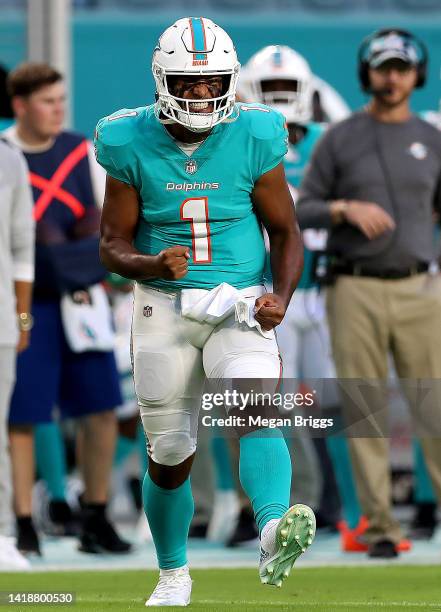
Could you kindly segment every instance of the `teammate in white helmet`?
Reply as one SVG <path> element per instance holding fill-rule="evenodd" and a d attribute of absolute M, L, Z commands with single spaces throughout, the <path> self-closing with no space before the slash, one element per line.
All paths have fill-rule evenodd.
<path fill-rule="evenodd" d="M 264 48 L 251 57 L 244 68 L 244 87 L 254 100 L 267 103 L 284 114 L 287 121 L 289 136 L 288 151 L 284 159 L 285 172 L 295 198 L 297 189 L 313 149 L 324 130 L 324 126 L 312 121 L 312 99 L 314 91 L 314 79 L 308 63 L 301 55 L 287 46 L 272 45 Z M 278 329 L 279 344 L 284 362 L 285 375 L 289 378 L 320 378 L 328 376 L 330 372 L 326 329 L 322 301 L 313 276 L 314 250 L 324 250 L 327 235 L 323 232 L 304 232 L 305 249 L 304 254 L 305 265 L 297 290 L 290 304 L 283 322 Z"/>
<path fill-rule="evenodd" d="M 279 45 L 271 45 L 262 49 L 252 56 L 243 69 L 244 78 L 240 82 L 241 91 L 248 92 L 249 99 L 267 103 L 284 114 L 287 121 L 289 136 L 288 151 L 284 159 L 285 171 L 295 201 L 298 188 L 315 145 L 325 131 L 325 126 L 313 121 L 313 98 L 318 83 L 306 59 L 290 47 Z M 331 355 L 323 298 L 315 278 L 316 253 L 326 249 L 326 231 L 307 230 L 303 232 L 304 252 L 304 270 L 284 318 L 277 331 L 278 342 L 284 365 L 284 377 L 300 381 L 332 377 L 334 373 Z M 295 461 L 294 466 L 304 477 L 296 494 L 301 494 L 303 499 L 315 507 L 319 508 L 322 486 L 322 472 L 312 440 L 304 437 L 292 441 Z M 326 523 L 331 523 L 338 518 L 332 515 L 330 504 L 321 519 Z M 332 404 L 337 400 L 333 393 L 327 400 Z"/>
<path fill-rule="evenodd" d="M 238 85 L 238 93 L 241 99 L 248 102 L 265 100 L 266 104 L 273 106 L 275 101 L 275 107 L 283 113 L 288 103 L 288 112 L 295 112 L 295 120 L 302 122 L 312 120 L 319 123 L 330 123 L 339 121 L 347 117 L 350 113 L 350 108 L 343 98 L 332 85 L 312 72 L 308 63 L 304 57 L 289 47 L 281 45 L 271 45 L 264 48 L 252 56 L 248 62 L 242 67 L 241 76 Z M 273 84 L 276 79 L 285 79 L 285 86 L 291 87 L 281 104 L 279 97 L 274 98 Z M 292 74 L 298 79 L 298 89 L 292 91 Z M 283 58 L 283 63 L 278 63 L 277 57 Z M 310 104 L 311 108 L 306 109 L 304 104 Z M 291 106 L 288 101 L 294 102 Z"/>

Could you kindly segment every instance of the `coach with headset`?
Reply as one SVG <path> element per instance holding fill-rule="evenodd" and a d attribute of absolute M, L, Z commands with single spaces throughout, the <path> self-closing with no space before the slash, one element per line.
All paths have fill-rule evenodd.
<path fill-rule="evenodd" d="M 329 228 L 329 250 L 333 285 L 328 290 L 327 305 L 337 376 L 342 379 L 388 380 L 388 355 L 392 354 L 399 379 L 406 379 L 409 400 L 416 385 L 416 379 L 441 379 L 441 279 L 428 274 L 429 264 L 434 259 L 433 236 L 434 213 L 441 211 L 441 132 L 411 113 L 408 103 L 412 92 L 425 84 L 428 57 L 425 45 L 409 32 L 395 29 L 377 31 L 362 42 L 359 52 L 359 76 L 362 89 L 371 95 L 366 107 L 329 129 L 317 146 L 301 186 L 297 212 L 302 228 Z M 362 509 L 370 524 L 365 534 L 369 556 L 388 558 L 397 556 L 397 545 L 402 537 L 400 526 L 392 515 L 388 444 L 386 436 L 370 437 L 372 433 L 362 433 L 350 439 L 351 456 Z M 438 499 L 441 500 L 441 440 L 425 436 L 422 440 L 426 460 Z M 431 402 L 434 436 L 441 420 L 441 401 L 434 388 L 416 401 L 410 401 L 412 412 L 421 419 L 427 417 L 427 402 Z M 385 396 L 378 392 L 370 413 L 384 418 Z M 351 404 L 347 395 L 344 404 Z"/>

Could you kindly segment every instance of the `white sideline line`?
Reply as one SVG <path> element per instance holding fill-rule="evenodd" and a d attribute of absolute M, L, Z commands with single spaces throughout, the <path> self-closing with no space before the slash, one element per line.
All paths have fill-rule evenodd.
<path fill-rule="evenodd" d="M 400 607 L 415 607 L 441 609 L 441 602 L 437 603 L 421 602 L 393 601 L 377 601 L 373 602 L 347 601 L 328 601 L 324 602 L 302 601 L 281 601 L 273 602 L 258 600 L 237 600 L 233 601 L 219 600 L 213 600 L 196 600 L 191 603 L 198 604 L 218 604 L 231 605 L 238 604 L 259 605 L 267 607 L 287 606 L 322 607 L 346 607 L 350 606 L 355 607 L 385 607 L 389 606 Z"/>
<path fill-rule="evenodd" d="M 96 560 L 94 563 L 72 564 L 61 565 L 48 563 L 47 565 L 42 564 L 34 565 L 28 570 L 18 570 L 10 569 L 1 571 L 7 571 L 11 573 L 49 573 L 54 572 L 59 573 L 92 571 L 96 572 L 135 571 L 157 571 L 157 566 L 152 564 L 136 565 L 122 564 L 121 560 L 115 560 L 114 564 L 100 565 Z M 317 569 L 351 569 L 388 567 L 403 568 L 413 566 L 420 568 L 425 567 L 439 567 L 440 560 L 425 560 L 420 561 L 411 560 L 404 562 L 393 561 L 393 565 L 389 560 L 378 560 L 374 561 L 368 560 L 364 563 L 352 563 L 339 562 L 332 565 L 325 561 L 317 563 L 304 563 L 295 567 L 296 574 L 300 571 L 305 571 Z M 190 564 L 191 570 L 220 570 L 229 569 L 233 570 L 252 569 L 256 570 L 257 566 L 255 562 L 247 562 L 243 564 L 237 562 L 233 564 L 227 561 L 223 564 L 216 564 L 199 561 Z"/>
<path fill-rule="evenodd" d="M 441 603 L 425 602 L 395 601 L 375 601 L 371 602 L 351 601 L 328 601 L 324 602 L 304 601 L 296 601 L 292 600 L 286 601 L 278 601 L 274 602 L 261 600 L 238 600 L 204 599 L 205 600 L 196 599 L 191 603 L 195 605 L 201 604 L 206 605 L 228 606 L 233 605 L 251 605 L 269 607 L 276 607 L 287 606 L 321 608 L 326 605 L 326 608 L 357 607 L 361 608 L 378 607 L 386 607 L 390 606 L 399 608 L 412 607 L 437 609 L 441 610 Z M 137 598 L 133 599 L 127 598 L 112 598 L 112 599 L 82 596 L 76 596 L 76 602 L 93 603 L 131 603 L 138 603 L 147 599 L 147 595 L 143 598 Z"/>

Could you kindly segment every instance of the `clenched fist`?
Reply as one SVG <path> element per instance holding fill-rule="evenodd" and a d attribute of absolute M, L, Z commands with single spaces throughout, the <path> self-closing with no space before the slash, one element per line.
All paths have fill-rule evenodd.
<path fill-rule="evenodd" d="M 282 299 L 277 295 L 273 293 L 267 293 L 256 299 L 255 306 L 255 312 L 254 316 L 257 322 L 261 324 L 262 328 L 267 331 L 271 330 L 276 326 L 281 323 L 285 314 L 286 308 Z"/>
<path fill-rule="evenodd" d="M 157 255 L 158 261 L 158 277 L 169 280 L 176 280 L 186 276 L 188 269 L 188 260 L 190 256 L 189 249 L 188 247 L 180 246 L 175 246 L 163 250 Z"/>

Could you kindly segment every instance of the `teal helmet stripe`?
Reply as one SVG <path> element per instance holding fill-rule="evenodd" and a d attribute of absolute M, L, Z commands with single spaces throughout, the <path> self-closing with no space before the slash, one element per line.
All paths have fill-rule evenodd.
<path fill-rule="evenodd" d="M 282 59 L 281 50 L 279 46 L 278 47 L 277 45 L 276 50 L 273 55 L 273 62 L 275 67 L 281 67 L 282 63 Z"/>
<path fill-rule="evenodd" d="M 200 60 L 206 60 L 206 48 L 205 31 L 203 22 L 202 18 L 189 18 L 193 44 L 193 50 L 196 52 L 195 59 Z"/>

